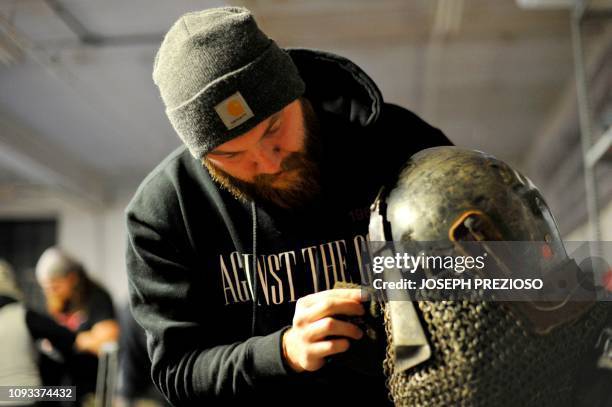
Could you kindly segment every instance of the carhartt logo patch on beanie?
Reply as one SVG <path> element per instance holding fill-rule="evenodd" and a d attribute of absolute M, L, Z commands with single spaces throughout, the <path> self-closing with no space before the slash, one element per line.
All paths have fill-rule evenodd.
<path fill-rule="evenodd" d="M 166 35 L 155 58 L 153 78 L 160 91 L 168 117 L 174 128 L 193 156 L 199 159 L 219 145 L 246 132 L 299 97 L 304 93 L 305 86 L 291 58 L 259 29 L 250 11 L 240 7 L 223 7 L 185 14 L 171 28 Z"/>
<path fill-rule="evenodd" d="M 236 93 L 220 103 L 214 108 L 229 131 L 230 130 L 246 121 L 250 118 L 254 117 L 254 114 L 240 93 L 241 92 L 236 92 Z"/>

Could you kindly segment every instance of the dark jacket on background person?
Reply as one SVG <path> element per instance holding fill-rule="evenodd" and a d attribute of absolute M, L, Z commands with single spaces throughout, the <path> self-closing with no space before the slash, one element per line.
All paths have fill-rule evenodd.
<path fill-rule="evenodd" d="M 253 204 L 241 202 L 212 181 L 206 169 L 183 147 L 172 153 L 144 180 L 127 209 L 128 244 L 127 257 L 130 297 L 135 318 L 146 329 L 154 382 L 174 405 L 232 402 L 258 402 L 264 405 L 287 405 L 349 403 L 378 406 L 388 402 L 382 370 L 373 378 L 339 367 L 332 362 L 315 373 L 293 373 L 282 358 L 281 335 L 292 320 L 296 300 L 307 294 L 332 288 L 336 281 L 359 282 L 361 269 L 368 266 L 361 261 L 360 244 L 366 240 L 370 205 L 386 180 L 393 177 L 412 154 L 425 148 L 451 144 L 443 134 L 409 111 L 384 102 L 376 85 L 361 69 L 346 59 L 320 51 L 288 50 L 306 84 L 305 97 L 311 102 L 320 122 L 322 151 L 320 197 L 303 209 L 285 210 L 260 202 Z M 255 274 L 252 265 L 255 257 L 257 262 Z"/>
<path fill-rule="evenodd" d="M 70 385 L 76 387 L 76 396 L 77 404 L 81 405 L 88 395 L 94 394 L 96 390 L 98 370 L 98 356 L 88 352 L 77 352 L 65 363 L 59 363 L 49 358 L 41 358 L 41 369 L 44 379 L 48 385 Z M 91 283 L 86 294 L 86 299 L 83 308 L 75 312 L 65 312 L 56 317 L 57 322 L 75 334 L 91 330 L 96 323 L 103 321 L 116 319 L 113 303 L 109 293 L 103 287 L 96 283 Z"/>
<path fill-rule="evenodd" d="M 109 320 L 115 320 L 116 316 L 111 296 L 106 289 L 96 283 L 92 283 L 87 295 L 87 299 L 85 308 L 82 313 L 82 318 L 76 322 L 76 325 L 72 328 L 76 334 L 90 330 L 99 322 Z M 95 393 L 98 377 L 98 356 L 87 352 L 80 352 L 73 357 L 69 369 L 71 377 L 71 383 L 77 387 L 77 399 L 88 393 Z"/>

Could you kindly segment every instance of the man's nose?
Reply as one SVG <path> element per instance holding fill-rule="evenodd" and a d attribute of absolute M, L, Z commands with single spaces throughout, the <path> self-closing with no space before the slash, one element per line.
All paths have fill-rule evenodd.
<path fill-rule="evenodd" d="M 258 173 L 273 174 L 277 173 L 281 171 L 282 153 L 279 147 L 272 145 L 260 145 L 254 152 L 254 160 L 257 166 Z"/>

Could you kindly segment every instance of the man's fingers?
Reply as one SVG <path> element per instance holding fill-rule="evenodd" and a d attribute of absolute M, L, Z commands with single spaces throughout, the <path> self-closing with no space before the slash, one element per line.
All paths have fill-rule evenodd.
<path fill-rule="evenodd" d="M 360 302 L 366 299 L 362 295 L 362 290 L 358 288 L 353 289 L 351 288 L 341 288 L 337 289 L 332 289 L 308 295 L 299 299 L 302 304 L 307 307 L 321 301 L 326 298 L 341 298 Z"/>
<path fill-rule="evenodd" d="M 352 323 L 329 317 L 318 320 L 310 324 L 305 335 L 306 339 L 311 342 L 319 341 L 331 336 L 340 336 L 355 339 L 360 339 L 363 335 L 362 330 Z"/>
<path fill-rule="evenodd" d="M 358 288 L 338 288 L 325 291 L 331 296 L 340 298 L 351 299 L 358 301 L 362 301 L 362 289 Z"/>
<path fill-rule="evenodd" d="M 320 359 L 336 354 L 344 352 L 348 350 L 350 346 L 349 339 L 332 339 L 328 340 L 316 342 L 310 345 L 310 354 L 311 358 L 316 359 Z"/>
<path fill-rule="evenodd" d="M 309 323 L 328 317 L 335 315 L 346 315 L 359 316 L 364 314 L 365 312 L 363 305 L 359 302 L 342 298 L 327 297 L 305 309 L 300 310 L 300 313 L 296 322 L 301 323 Z"/>
<path fill-rule="evenodd" d="M 362 304 L 353 300 L 351 300 L 340 298 L 330 298 L 315 304 L 308 308 L 307 313 L 311 321 L 315 321 L 327 317 L 335 315 L 341 315 L 360 316 L 364 314 L 365 310 Z"/>

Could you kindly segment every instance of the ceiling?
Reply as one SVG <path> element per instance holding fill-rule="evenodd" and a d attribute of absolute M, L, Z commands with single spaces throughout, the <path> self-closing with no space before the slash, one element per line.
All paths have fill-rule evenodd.
<path fill-rule="evenodd" d="M 184 12 L 226 4 L 247 6 L 253 10 L 262 28 L 282 46 L 319 48 L 342 54 L 356 62 L 377 81 L 386 99 L 410 108 L 444 131 L 458 145 L 484 150 L 525 169 L 527 153 L 554 120 L 559 120 L 561 100 L 573 86 L 573 65 L 568 8 L 524 9 L 511 0 L 253 0 L 249 1 L 135 0 L 0 0 L 0 48 L 9 56 L 0 62 L 0 173 L 0 184 L 15 179 L 51 184 L 59 182 L 93 198 L 113 196 L 114 191 L 134 188 L 146 174 L 179 143 L 164 113 L 163 105 L 151 78 L 152 60 L 165 31 Z M 584 28 L 588 51 L 610 33 L 610 20 L 601 19 Z M 41 167 L 33 174 L 23 174 L 30 162 Z M 56 178 L 45 176 L 52 171 Z"/>

